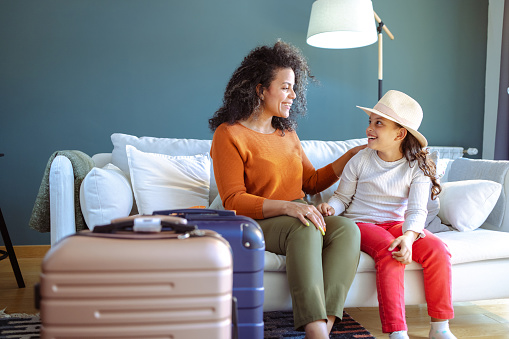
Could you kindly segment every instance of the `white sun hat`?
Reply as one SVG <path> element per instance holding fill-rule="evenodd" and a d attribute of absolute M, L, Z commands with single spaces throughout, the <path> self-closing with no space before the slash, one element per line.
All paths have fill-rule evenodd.
<path fill-rule="evenodd" d="M 419 142 L 423 148 L 427 146 L 427 140 L 421 133 L 417 131 L 423 119 L 423 112 L 421 107 L 418 102 L 406 94 L 402 92 L 394 90 L 389 90 L 372 109 L 358 106 L 368 114 L 374 113 L 397 123 L 406 128 Z"/>

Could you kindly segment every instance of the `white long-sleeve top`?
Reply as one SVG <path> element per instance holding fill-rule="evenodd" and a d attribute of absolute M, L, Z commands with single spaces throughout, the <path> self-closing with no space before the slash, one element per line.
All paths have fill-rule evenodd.
<path fill-rule="evenodd" d="M 409 230 L 419 233 L 424 237 L 423 231 L 427 215 L 427 203 L 430 192 L 430 180 L 418 166 L 417 162 L 409 163 L 405 158 L 392 162 L 383 161 L 374 150 L 367 148 L 358 153 L 348 162 L 343 171 L 338 188 L 328 202 L 335 210 L 335 215 L 342 214 L 356 222 L 381 223 L 392 221 L 403 221 L 403 233 Z"/>

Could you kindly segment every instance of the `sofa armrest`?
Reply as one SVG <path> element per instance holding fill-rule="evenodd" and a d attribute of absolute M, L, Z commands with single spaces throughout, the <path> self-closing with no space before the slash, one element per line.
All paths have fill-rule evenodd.
<path fill-rule="evenodd" d="M 505 199 L 505 204 L 503 205 L 502 220 L 500 226 L 500 228 L 486 221 L 482 227 L 482 228 L 500 231 L 509 232 L 509 170 L 506 174 L 504 179 L 502 183 L 502 189 L 501 196 L 503 195 Z M 506 162 L 509 164 L 509 161 Z M 500 202 L 500 197 L 499 200 Z"/>
<path fill-rule="evenodd" d="M 498 161 L 478 159 L 471 159 L 461 158 L 456 160 L 452 163 L 448 177 L 448 181 L 473 180 L 481 179 L 494 181 L 502 184 L 502 190 L 499 198 L 493 210 L 485 222 L 481 227 L 486 229 L 509 232 L 509 161 Z"/>
<path fill-rule="evenodd" d="M 54 152 L 50 158 L 43 177 L 30 222 L 31 227 L 42 232 L 51 232 L 51 243 L 54 244 L 61 239 L 66 236 L 74 233 L 78 230 L 87 229 L 80 206 L 79 199 L 79 191 L 82 180 L 94 166 L 93 160 L 86 154 L 77 150 L 64 150 Z"/>
<path fill-rule="evenodd" d="M 51 164 L 49 175 L 50 212 L 51 244 L 52 246 L 61 239 L 76 232 L 74 205 L 74 178 L 72 165 L 70 160 L 66 156 L 57 155 Z"/>

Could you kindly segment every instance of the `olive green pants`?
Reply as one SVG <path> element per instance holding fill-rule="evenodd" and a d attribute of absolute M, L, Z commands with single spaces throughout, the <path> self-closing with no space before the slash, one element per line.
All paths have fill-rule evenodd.
<path fill-rule="evenodd" d="M 358 265 L 360 254 L 360 234 L 359 229 L 353 221 L 340 216 L 333 216 L 325 217 L 326 227 L 325 237 L 310 221 L 310 226 L 306 226 L 297 218 L 285 216 L 257 220 L 264 233 L 266 250 L 277 254 L 286 255 L 286 271 L 293 305 L 294 325 L 297 330 L 302 330 L 306 324 L 322 319 L 327 319 L 327 315 L 334 315 L 342 319 L 344 305 L 347 293 L 353 281 Z M 266 289 L 271 287 L 266 285 Z"/>

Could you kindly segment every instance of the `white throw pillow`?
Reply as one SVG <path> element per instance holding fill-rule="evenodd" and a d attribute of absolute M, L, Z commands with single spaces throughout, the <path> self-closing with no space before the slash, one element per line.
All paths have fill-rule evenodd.
<path fill-rule="evenodd" d="M 219 193 L 213 201 L 208 208 L 210 209 L 219 210 L 224 210 L 224 208 L 222 204 L 222 202 Z"/>
<path fill-rule="evenodd" d="M 81 209 L 87 226 L 92 230 L 95 226 L 100 225 L 108 224 L 114 219 L 129 216 L 133 205 L 133 196 L 130 182 L 123 172 L 117 167 L 112 164 L 108 164 L 101 168 L 95 167 L 89 172 L 81 183 L 80 192 L 80 197 Z"/>
<path fill-rule="evenodd" d="M 444 224 L 449 225 L 459 231 L 469 231 L 474 230 L 482 225 L 493 209 L 501 193 L 502 185 L 496 182 L 487 180 L 463 180 L 459 181 L 449 182 L 441 184 L 443 191 L 439 194 L 440 204 L 440 209 L 438 215 Z"/>
<path fill-rule="evenodd" d="M 208 206 L 210 183 L 210 171 L 211 161 L 209 153 L 187 156 L 172 156 L 161 154 L 140 152 L 135 146 L 127 145 L 126 150 L 132 186 L 139 214 L 151 214 L 157 210 L 188 208 L 196 206 Z"/>
<path fill-rule="evenodd" d="M 211 144 L 211 140 L 186 139 L 147 137 L 138 137 L 131 135 L 119 133 L 115 133 L 111 135 L 111 140 L 113 145 L 112 158 L 111 162 L 129 175 L 128 161 L 126 151 L 126 145 L 131 145 L 143 152 L 171 155 L 172 156 L 189 156 L 199 154 L 203 154 L 210 151 Z"/>
<path fill-rule="evenodd" d="M 130 176 L 126 151 L 126 145 L 131 145 L 144 152 L 170 155 L 173 156 L 190 156 L 210 152 L 211 144 L 211 140 L 188 139 L 168 138 L 146 137 L 138 137 L 131 135 L 119 133 L 112 133 L 111 138 L 113 146 L 111 157 L 111 163 L 119 167 L 128 177 Z M 218 194 L 217 187 L 213 173 L 213 169 L 211 164 L 210 173 L 210 186 L 209 201 L 213 201 L 214 197 Z"/>

